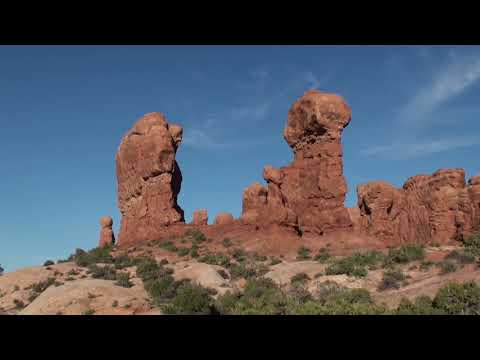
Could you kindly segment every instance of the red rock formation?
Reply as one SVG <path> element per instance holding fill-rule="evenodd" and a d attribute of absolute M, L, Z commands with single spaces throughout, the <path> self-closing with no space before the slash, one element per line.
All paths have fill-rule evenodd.
<path fill-rule="evenodd" d="M 480 188 L 476 179 L 472 178 L 468 187 L 465 183 L 465 174 L 463 169 L 441 169 L 431 175 L 422 174 L 409 178 L 404 184 L 402 189 L 398 189 L 385 182 L 375 182 L 357 186 L 358 202 L 358 207 L 360 211 L 360 229 L 393 245 L 403 243 L 427 243 L 433 241 L 443 243 L 470 235 L 475 231 L 478 221 L 475 209 L 475 204 Z"/>
<path fill-rule="evenodd" d="M 206 209 L 202 209 L 194 211 L 193 216 L 192 225 L 207 225 L 208 223 L 208 213 Z"/>
<path fill-rule="evenodd" d="M 216 217 L 215 216 L 214 224 L 217 225 L 233 224 L 234 223 L 234 219 L 232 215 L 230 213 L 226 212 L 221 212 L 223 213 L 218 213 Z"/>
<path fill-rule="evenodd" d="M 184 213 L 177 203 L 177 196 L 181 187 L 182 176 L 175 158 L 177 149 L 182 139 L 182 130 L 180 126 L 168 123 L 164 115 L 160 113 L 149 113 L 141 118 L 126 135 L 123 139 L 116 156 L 118 191 L 118 202 L 122 217 L 119 238 L 119 244 L 155 239 L 162 232 L 162 227 L 177 223 L 184 222 Z"/>
<path fill-rule="evenodd" d="M 112 228 L 113 223 L 113 219 L 110 217 L 101 217 L 100 220 L 101 229 L 100 234 L 99 247 L 110 246 L 108 245 L 113 245 L 115 242 L 114 234 Z"/>
<path fill-rule="evenodd" d="M 308 91 L 291 107 L 284 132 L 285 139 L 294 152 L 294 162 L 289 166 L 278 169 L 268 166 L 264 170 L 264 177 L 268 184 L 266 189 L 255 183 L 244 191 L 242 221 L 248 223 L 273 223 L 298 226 L 302 233 L 309 232 L 322 235 L 330 232 L 352 230 L 353 226 L 348 211 L 343 205 L 347 188 L 343 173 L 341 135 L 344 128 L 349 124 L 351 117 L 351 110 L 340 96 L 316 91 Z"/>

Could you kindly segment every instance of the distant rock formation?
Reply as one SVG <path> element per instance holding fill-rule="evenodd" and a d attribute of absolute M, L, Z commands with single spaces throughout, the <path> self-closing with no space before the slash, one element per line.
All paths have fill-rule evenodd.
<path fill-rule="evenodd" d="M 233 224 L 234 222 L 234 218 L 231 213 L 225 212 L 221 212 L 223 213 L 218 213 L 216 217 L 215 216 L 214 224 L 218 225 Z"/>
<path fill-rule="evenodd" d="M 107 216 L 108 217 L 101 217 L 100 219 L 100 223 L 101 227 L 100 234 L 99 247 L 109 246 L 114 244 L 115 243 L 115 239 L 114 234 L 112 228 L 113 223 L 113 219 L 112 218 Z"/>
<path fill-rule="evenodd" d="M 358 204 L 360 215 L 357 221 L 359 229 L 388 243 L 394 245 L 405 243 L 427 243 L 433 241 L 443 243 L 453 240 L 460 240 L 467 236 L 471 235 L 479 230 L 480 202 L 480 177 L 471 178 L 468 187 L 465 182 L 465 174 L 463 169 L 441 169 L 431 175 L 424 174 L 410 177 L 400 190 L 385 182 L 374 182 L 357 186 Z"/>
<path fill-rule="evenodd" d="M 177 203 L 177 196 L 180 191 L 182 179 L 180 169 L 175 159 L 177 149 L 182 139 L 182 128 L 177 125 L 168 123 L 164 115 L 160 113 L 149 113 L 142 117 L 133 127 L 122 140 L 116 156 L 116 165 L 118 188 L 118 202 L 122 217 L 119 238 L 119 244 L 134 242 L 142 240 L 151 240 L 157 238 L 164 226 L 184 222 L 184 213 Z"/>
<path fill-rule="evenodd" d="M 294 160 L 291 165 L 277 169 L 267 165 L 264 169 L 263 175 L 267 183 L 267 189 L 258 184 L 253 184 L 244 191 L 242 221 L 249 223 L 275 223 L 298 227 L 302 233 L 308 232 L 321 235 L 338 230 L 352 230 L 353 226 L 348 212 L 344 205 L 347 188 L 343 173 L 343 155 L 341 143 L 341 137 L 343 130 L 351 121 L 351 109 L 340 96 L 316 91 L 308 91 L 290 107 L 284 134 L 285 139 L 294 152 Z"/>
<path fill-rule="evenodd" d="M 195 210 L 193 214 L 193 219 L 191 224 L 194 225 L 207 225 L 208 223 L 208 213 L 206 209 L 198 209 L 200 210 Z"/>

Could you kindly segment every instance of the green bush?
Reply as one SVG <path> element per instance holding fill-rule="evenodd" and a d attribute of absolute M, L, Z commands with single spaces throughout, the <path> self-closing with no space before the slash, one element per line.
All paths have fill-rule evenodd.
<path fill-rule="evenodd" d="M 435 263 L 431 261 L 425 260 L 423 260 L 420 265 L 420 270 L 425 271 L 426 271 L 432 267 Z"/>
<path fill-rule="evenodd" d="M 247 253 L 242 249 L 235 249 L 232 254 L 233 257 L 236 261 L 241 262 L 245 261 L 247 258 Z"/>
<path fill-rule="evenodd" d="M 19 310 L 24 308 L 25 306 L 24 302 L 23 301 L 18 299 L 14 299 L 13 302 L 15 306 L 16 309 Z"/>
<path fill-rule="evenodd" d="M 95 264 L 93 264 L 88 267 L 90 273 L 93 278 L 97 279 L 112 280 L 116 280 L 117 276 L 116 270 L 113 266 L 109 266 L 107 265 L 100 267 Z"/>
<path fill-rule="evenodd" d="M 200 230 L 196 229 L 189 229 L 185 232 L 184 236 L 191 238 L 193 242 L 197 243 L 201 243 L 206 241 L 207 240 L 205 236 Z"/>
<path fill-rule="evenodd" d="M 445 256 L 444 260 L 450 260 L 462 265 L 467 264 L 475 263 L 476 257 L 474 254 L 469 251 L 461 251 L 453 250 L 446 256 Z"/>
<path fill-rule="evenodd" d="M 81 249 L 77 249 L 74 255 L 72 256 L 77 266 L 87 267 L 90 265 L 100 263 L 113 263 L 113 258 L 110 253 L 113 249 L 113 246 L 106 246 L 104 247 L 98 247 L 91 250 L 87 252 Z"/>
<path fill-rule="evenodd" d="M 267 260 L 268 259 L 267 256 L 258 254 L 257 252 L 254 252 L 252 255 L 253 260 L 257 262 L 263 262 Z"/>
<path fill-rule="evenodd" d="M 168 241 L 164 241 L 161 245 L 161 249 L 162 248 L 166 250 L 172 252 L 177 252 L 178 249 L 177 248 L 171 240 L 166 240 Z"/>
<path fill-rule="evenodd" d="M 47 280 L 38 282 L 38 283 L 33 284 L 32 288 L 32 292 L 39 294 L 40 294 L 46 290 L 47 288 L 55 283 L 55 278 L 53 277 L 49 277 Z"/>
<path fill-rule="evenodd" d="M 118 270 L 133 266 L 134 265 L 134 261 L 133 258 L 132 258 L 127 255 L 122 255 L 115 258 L 114 259 L 114 264 L 116 269 Z"/>
<path fill-rule="evenodd" d="M 445 260 L 440 263 L 439 264 L 441 271 L 442 275 L 443 274 L 451 273 L 457 271 L 457 266 L 453 261 Z"/>
<path fill-rule="evenodd" d="M 397 308 L 393 314 L 400 315 L 441 315 L 445 313 L 442 310 L 434 308 L 432 301 L 428 296 L 420 296 L 416 298 L 412 301 L 406 298 L 402 298 Z"/>
<path fill-rule="evenodd" d="M 117 273 L 116 278 L 116 282 L 115 284 L 122 287 L 129 288 L 133 286 L 133 284 L 130 280 L 130 275 L 127 273 Z"/>
<path fill-rule="evenodd" d="M 88 309 L 81 314 L 84 315 L 88 316 L 93 315 L 95 314 L 95 310 L 91 309 Z"/>
<path fill-rule="evenodd" d="M 212 301 L 208 290 L 196 284 L 187 283 L 179 287 L 174 298 L 170 304 L 164 306 L 163 310 L 165 314 L 201 315 L 208 315 L 213 313 Z"/>
<path fill-rule="evenodd" d="M 390 267 L 396 264 L 405 264 L 417 260 L 423 260 L 425 256 L 425 251 L 423 246 L 414 244 L 409 244 L 401 247 L 397 249 L 390 249 L 387 255 L 384 260 L 384 267 Z"/>
<path fill-rule="evenodd" d="M 379 252 L 373 251 L 367 252 L 359 252 L 355 253 L 350 256 L 339 259 L 336 259 L 327 267 L 326 272 L 327 275 L 334 275 L 345 274 L 349 276 L 360 277 L 365 277 L 368 273 L 368 269 L 373 269 L 382 260 L 382 256 Z"/>
<path fill-rule="evenodd" d="M 220 253 L 208 253 L 197 260 L 200 262 L 206 263 L 208 264 L 222 266 L 226 267 L 230 266 L 230 260 L 228 256 L 224 254 Z"/>
<path fill-rule="evenodd" d="M 301 246 L 298 250 L 296 259 L 300 261 L 307 260 L 311 259 L 310 252 L 311 254 L 311 250 L 304 246 Z"/>
<path fill-rule="evenodd" d="M 480 235 L 475 235 L 477 236 L 472 236 L 465 239 L 463 241 L 464 246 L 466 251 L 476 256 L 480 256 Z"/>
<path fill-rule="evenodd" d="M 314 260 L 319 262 L 321 263 L 325 263 L 331 256 L 328 249 L 326 248 L 321 248 L 316 255 L 315 254 Z"/>
<path fill-rule="evenodd" d="M 228 238 L 225 238 L 222 242 L 223 246 L 226 248 L 231 247 L 233 244 L 232 240 Z"/>
<path fill-rule="evenodd" d="M 186 256 L 190 253 L 190 249 L 186 247 L 181 247 L 180 249 L 179 247 L 177 252 L 179 256 L 184 257 L 182 256 Z"/>
<path fill-rule="evenodd" d="M 381 282 L 378 287 L 378 291 L 382 291 L 390 289 L 399 289 L 401 285 L 401 284 L 406 278 L 405 274 L 401 271 L 397 270 L 388 270 L 383 273 L 383 277 Z"/>
<path fill-rule="evenodd" d="M 282 262 L 282 260 L 278 258 L 274 257 L 271 258 L 270 266 L 273 266 L 278 264 Z"/>
<path fill-rule="evenodd" d="M 467 282 L 463 284 L 451 283 L 439 290 L 433 301 L 433 306 L 447 314 L 452 315 L 480 315 L 480 287 L 474 282 Z"/>
<path fill-rule="evenodd" d="M 55 264 L 52 260 L 48 260 L 44 262 L 43 266 L 50 266 Z"/>
<path fill-rule="evenodd" d="M 306 282 L 311 279 L 310 278 L 305 272 L 301 272 L 291 277 L 290 281 L 291 283 L 302 282 Z"/>

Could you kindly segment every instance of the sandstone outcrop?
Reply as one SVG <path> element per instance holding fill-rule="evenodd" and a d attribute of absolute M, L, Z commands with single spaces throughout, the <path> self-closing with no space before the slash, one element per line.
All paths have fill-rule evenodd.
<path fill-rule="evenodd" d="M 359 226 L 360 230 L 379 238 L 392 245 L 404 243 L 427 243 L 432 241 L 443 243 L 453 240 L 459 240 L 478 231 L 478 203 L 480 191 L 480 183 L 476 177 L 472 178 L 467 186 L 465 180 L 465 174 L 463 169 L 441 169 L 431 175 L 423 174 L 411 177 L 404 183 L 402 190 L 384 182 L 374 182 L 357 186 L 358 206 L 360 213 Z"/>
<path fill-rule="evenodd" d="M 351 109 L 340 96 L 316 91 L 308 91 L 290 107 L 284 134 L 285 139 L 294 152 L 294 160 L 291 165 L 277 169 L 270 166 L 265 167 L 263 175 L 267 183 L 267 189 L 256 182 L 244 191 L 242 221 L 246 223 L 274 223 L 298 227 L 301 233 L 307 232 L 321 235 L 336 231 L 350 231 L 354 228 L 348 211 L 344 206 L 344 202 L 347 188 L 343 173 L 343 155 L 341 143 L 341 133 L 351 120 Z"/>
<path fill-rule="evenodd" d="M 101 227 L 100 234 L 99 247 L 102 247 L 112 245 L 115 243 L 115 239 L 114 234 L 112 228 L 113 223 L 113 219 L 110 217 L 101 217 L 100 222 Z"/>
<path fill-rule="evenodd" d="M 218 213 L 216 217 L 215 216 L 214 224 L 217 225 L 233 224 L 234 222 L 234 218 L 231 213 L 225 212 L 221 212 L 223 213 Z"/>
<path fill-rule="evenodd" d="M 192 225 L 207 225 L 208 223 L 208 213 L 206 209 L 202 209 L 194 211 L 193 216 Z"/>
<path fill-rule="evenodd" d="M 118 203 L 122 216 L 119 240 L 119 245 L 144 240 L 156 239 L 164 227 L 172 224 L 184 222 L 184 213 L 177 203 L 177 197 L 181 187 L 182 177 L 179 167 L 175 159 L 177 149 L 182 139 L 182 128 L 177 125 L 168 123 L 164 115 L 160 113 L 149 113 L 142 117 L 133 127 L 122 140 L 116 156 L 116 165 L 118 188 Z"/>

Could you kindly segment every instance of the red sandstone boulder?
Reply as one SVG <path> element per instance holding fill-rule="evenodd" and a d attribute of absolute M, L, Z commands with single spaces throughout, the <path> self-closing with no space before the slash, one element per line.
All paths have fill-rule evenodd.
<path fill-rule="evenodd" d="M 149 113 L 141 118 L 133 127 L 122 140 L 116 156 L 118 191 L 118 202 L 122 217 L 119 238 L 119 244 L 128 243 L 143 240 L 151 240 L 157 238 L 161 232 L 163 226 L 184 222 L 184 213 L 177 203 L 177 196 L 181 187 L 182 176 L 175 158 L 176 152 L 182 138 L 182 130 L 180 126 L 168 123 L 164 115 L 160 113 Z"/>
<path fill-rule="evenodd" d="M 227 212 L 222 212 L 224 213 L 220 213 L 215 217 L 214 224 L 219 225 L 230 224 L 234 223 L 234 218 L 231 214 Z"/>
<path fill-rule="evenodd" d="M 110 217 L 101 217 L 100 219 L 100 223 L 101 227 L 100 234 L 99 247 L 109 246 L 114 244 L 115 242 L 114 234 L 112 228 L 113 223 L 113 219 Z"/>
<path fill-rule="evenodd" d="M 194 211 L 193 216 L 192 225 L 207 225 L 208 223 L 208 213 L 206 209 L 202 209 Z"/>

